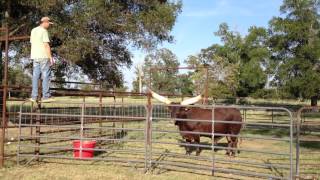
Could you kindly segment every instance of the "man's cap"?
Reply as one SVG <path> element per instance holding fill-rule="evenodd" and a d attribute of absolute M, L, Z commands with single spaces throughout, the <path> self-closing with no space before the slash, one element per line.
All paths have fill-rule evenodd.
<path fill-rule="evenodd" d="M 49 20 L 52 20 L 50 18 L 45 16 L 46 17 L 42 17 L 40 21 L 41 23 L 44 22 L 49 22 L 49 24 L 55 24 Z"/>

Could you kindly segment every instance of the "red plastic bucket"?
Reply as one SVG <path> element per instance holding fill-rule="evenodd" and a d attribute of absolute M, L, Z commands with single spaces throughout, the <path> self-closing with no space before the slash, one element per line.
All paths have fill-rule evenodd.
<path fill-rule="evenodd" d="M 88 158 L 92 158 L 94 154 L 94 150 L 90 150 L 90 148 L 95 148 L 96 142 L 97 141 L 82 141 L 82 148 L 85 148 L 85 150 L 82 150 L 82 154 L 81 157 L 80 156 L 81 152 L 80 154 L 80 149 L 74 149 L 73 152 L 73 156 L 76 158 Z M 80 140 L 76 140 L 74 141 L 73 142 L 73 148 L 80 148 Z"/>

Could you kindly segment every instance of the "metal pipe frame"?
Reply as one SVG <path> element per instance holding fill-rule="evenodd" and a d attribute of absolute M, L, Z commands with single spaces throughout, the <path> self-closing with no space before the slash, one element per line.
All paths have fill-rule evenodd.
<path fill-rule="evenodd" d="M 3 84 L 3 93 L 2 112 L 2 121 L 1 126 L 2 124 L 0 143 L 0 167 L 1 169 L 4 165 L 4 155 L 5 157 L 4 148 L 5 134 L 7 122 L 6 109 L 6 105 L 7 99 L 6 101 L 7 95 L 8 87 L 8 65 L 9 57 L 8 59 L 9 53 L 9 30 L 7 25 L 4 29 L 0 29 L 3 31 L 5 31 L 5 38 L 3 39 L 5 42 L 5 52 L 4 65 Z"/>
<path fill-rule="evenodd" d="M 104 97 L 111 97 L 118 96 L 116 97 L 127 96 L 138 96 L 145 97 L 149 94 L 148 93 L 128 92 L 115 91 L 103 90 L 88 90 L 74 89 L 56 88 L 50 88 L 50 91 L 54 91 L 52 93 L 55 95 L 61 96 L 65 95 L 84 96 L 97 96 L 101 95 Z M 23 89 L 31 92 L 32 87 L 31 86 L 19 85 L 9 85 L 8 88 L 9 91 L 18 92 L 27 92 L 25 91 L 20 90 Z M 187 97 L 188 96 L 177 95 L 179 94 L 173 94 L 161 93 L 160 95 L 171 97 L 182 97 L 180 98 Z M 1 92 L 4 87 L 3 84 L 1 87 L 0 85 L 0 90 Z"/>
<path fill-rule="evenodd" d="M 301 107 L 297 112 L 297 119 L 295 123 L 296 123 L 295 128 L 296 126 L 296 174 L 295 174 L 297 179 L 298 178 L 300 177 L 300 153 L 301 155 L 300 146 L 300 142 L 302 141 L 306 141 L 306 139 L 302 139 L 301 136 L 301 127 L 304 122 L 302 118 L 302 115 L 305 110 L 319 110 L 320 108 L 319 106 L 303 106 L 305 107 Z M 318 164 L 319 166 L 320 164 L 320 163 Z M 320 128 L 320 123 L 319 126 Z M 319 112 L 318 113 L 319 115 Z"/>
<path fill-rule="evenodd" d="M 176 131 L 165 129 L 164 130 L 157 128 L 156 122 L 171 122 L 172 118 L 164 118 L 158 117 L 157 113 L 164 114 L 163 110 L 169 106 L 154 107 L 150 97 L 147 104 L 122 104 L 122 107 L 129 108 L 139 108 L 143 107 L 145 109 L 144 116 L 135 117 L 124 114 L 123 116 L 113 115 L 88 115 L 85 107 L 92 107 L 89 105 L 95 105 L 96 108 L 105 107 L 105 104 L 99 104 L 83 102 L 84 103 L 70 103 L 70 105 L 77 105 L 82 108 L 81 114 L 62 114 L 57 113 L 53 114 L 41 112 L 39 113 L 27 112 L 23 112 L 23 108 L 24 103 L 20 106 L 19 121 L 19 139 L 17 156 L 19 161 L 22 157 L 35 157 L 33 154 L 24 154 L 23 149 L 28 147 L 33 148 L 71 151 L 76 150 L 83 151 L 88 150 L 108 152 L 111 151 L 116 152 L 141 153 L 145 158 L 140 157 L 141 161 L 136 159 L 131 158 L 120 160 L 124 162 L 137 161 L 144 165 L 145 172 L 152 169 L 156 165 L 163 165 L 167 167 L 172 166 L 178 167 L 183 166 L 194 169 L 200 168 L 204 165 L 188 165 L 183 162 L 156 160 L 152 157 L 159 155 L 163 155 L 178 158 L 183 158 L 188 159 L 187 155 L 171 152 L 159 152 L 159 149 L 152 145 L 163 144 L 176 145 L 207 148 L 211 149 L 211 157 L 195 156 L 190 156 L 189 158 L 211 162 L 211 165 L 204 168 L 212 173 L 219 172 L 238 174 L 242 174 L 243 176 L 266 177 L 277 179 L 287 178 L 292 179 L 293 170 L 292 149 L 293 132 L 292 116 L 291 112 L 284 108 L 261 107 L 243 106 L 215 106 L 193 105 L 187 107 L 201 107 L 211 109 L 214 117 L 214 109 L 219 108 L 235 108 L 247 110 L 275 110 L 282 111 L 288 114 L 288 119 L 287 124 L 281 124 L 281 127 L 285 127 L 290 129 L 290 133 L 289 138 L 257 137 L 246 135 L 234 135 L 219 133 L 210 133 L 186 131 Z M 92 140 L 104 142 L 130 142 L 138 143 L 139 148 L 131 150 L 127 150 L 104 148 L 83 148 L 80 144 L 80 148 L 69 148 L 65 146 L 61 146 L 54 145 L 48 146 L 40 144 L 35 145 L 21 144 L 20 141 L 30 138 L 30 136 L 21 134 L 21 129 L 25 127 L 57 128 L 61 129 L 68 128 L 80 128 L 80 134 L 75 136 L 69 136 L 52 133 L 48 134 L 44 133 L 40 135 L 32 135 L 32 137 L 41 140 L 50 140 L 59 139 L 68 141 L 77 140 L 81 142 L 85 140 Z M 246 148 L 236 148 L 219 146 L 214 144 L 214 136 L 225 136 L 251 139 L 290 142 L 289 152 L 280 153 L 266 150 L 258 150 Z M 217 157 L 215 151 L 216 150 L 240 150 L 245 152 L 249 152 L 261 154 L 269 154 L 289 158 L 291 163 L 283 164 L 274 164 L 254 162 L 246 160 L 233 160 Z M 211 145 L 179 143 L 168 142 L 152 138 L 153 135 L 158 133 L 171 134 L 186 133 L 204 135 L 211 135 Z M 144 119 L 146 123 L 139 124 L 145 127 L 134 128 L 130 127 L 105 127 L 101 126 L 95 127 L 89 127 L 85 118 L 117 119 L 115 118 L 128 119 Z M 250 165 L 256 167 L 269 168 L 273 167 L 285 169 L 289 169 L 290 173 L 289 177 L 276 176 L 259 172 L 251 172 L 240 170 L 220 168 L 215 164 L 225 163 Z M 80 118 L 81 123 L 76 125 L 65 125 L 31 124 L 22 122 L 23 118 L 28 119 L 29 116 L 40 116 L 40 118 L 49 117 L 65 117 L 63 118 L 73 117 Z M 84 132 L 89 133 L 95 130 L 113 130 L 130 132 L 131 131 L 144 132 L 144 136 L 138 139 L 99 137 L 86 137 Z M 41 158 L 75 159 L 72 157 L 57 155 L 46 155 L 44 151 L 40 154 L 35 156 Z M 101 158 L 78 158 L 81 160 L 100 160 L 113 161 L 113 158 L 107 157 Z M 213 118 L 210 122 L 214 129 L 214 123 L 223 123 L 238 124 L 225 121 L 220 121 Z M 274 128 L 278 128 L 277 123 L 252 123 L 268 127 L 272 124 Z M 196 120 L 182 119 L 177 119 L 183 121 L 188 121 L 192 122 Z M 241 122 L 240 124 L 248 125 L 250 122 Z M 56 101 L 54 104 L 60 105 Z M 106 107 L 111 108 L 108 104 Z M 209 120 L 202 120 L 205 122 Z"/>
<path fill-rule="evenodd" d="M 170 144 L 180 146 L 185 146 L 200 147 L 214 149 L 237 150 L 255 153 L 264 154 L 269 154 L 279 156 L 284 156 L 288 158 L 291 162 L 283 169 L 289 169 L 289 174 L 287 178 L 292 180 L 293 174 L 292 144 L 293 138 L 293 118 L 292 114 L 288 109 L 284 108 L 263 107 L 241 106 L 229 106 L 215 105 L 204 107 L 200 105 L 203 108 L 208 109 L 213 108 L 211 109 L 220 108 L 234 108 L 246 110 L 269 110 L 282 111 L 287 114 L 288 119 L 285 124 L 269 123 L 264 123 L 234 122 L 224 121 L 212 119 L 212 121 L 206 120 L 202 120 L 180 119 L 175 119 L 175 121 L 179 121 L 202 122 L 211 122 L 212 127 L 216 123 L 236 124 L 249 125 L 247 124 L 255 125 L 271 127 L 271 126 L 276 127 L 290 128 L 290 131 L 288 135 L 289 138 L 266 138 L 264 137 L 260 139 L 260 137 L 257 138 L 253 137 L 250 139 L 269 140 L 278 140 L 290 143 L 288 153 L 281 153 L 266 151 L 238 148 L 227 148 L 215 145 L 190 144 L 188 143 L 174 143 L 170 142 L 160 141 L 153 140 L 152 143 L 157 144 Z M 182 131 L 184 132 L 177 131 L 173 131 L 157 129 L 152 129 L 153 133 L 189 133 L 189 131 Z M 173 121 L 170 118 L 154 117 L 155 120 L 166 120 Z M 191 134 L 202 134 L 209 135 L 209 133 L 197 132 L 191 132 Z M 213 167 L 214 167 L 215 158 L 215 154 L 213 151 L 212 155 Z M 225 135 L 220 133 L 212 133 L 212 137 L 220 135 Z M 237 137 L 241 137 L 241 135 L 231 135 Z M 170 106 L 182 106 L 180 105 L 167 105 Z M 276 177 L 267 176 L 270 178 L 274 178 Z M 214 112 L 212 109 L 213 113 L 212 117 L 214 117 Z M 211 172 L 215 171 L 215 167 Z M 284 177 L 279 177 L 277 178 L 281 179 Z M 245 174 L 248 172 L 242 172 Z M 191 107 L 196 107 L 194 106 L 188 106 Z M 168 164 L 163 163 L 167 166 Z M 274 167 L 278 165 L 276 164 Z"/>
<path fill-rule="evenodd" d="M 251 162 L 240 160 L 234 160 L 230 159 L 220 158 L 215 157 L 215 161 L 217 162 L 219 161 L 229 163 L 242 164 L 246 164 L 257 167 L 261 167 L 265 168 L 276 167 L 278 168 L 289 169 L 288 166 L 290 164 L 285 165 L 273 164 L 263 164 L 259 163 Z M 184 155 L 177 153 L 156 152 L 155 152 L 153 152 L 153 154 L 158 155 L 164 155 L 170 157 L 170 156 L 175 157 L 180 157 L 188 159 L 192 159 L 201 161 L 210 161 L 210 158 L 208 157 L 197 156 L 191 155 Z"/>
<path fill-rule="evenodd" d="M 204 69 L 205 71 L 206 76 L 205 79 L 204 96 L 204 104 L 208 104 L 208 99 L 209 77 L 209 71 L 208 71 L 210 67 L 207 65 L 203 66 L 201 66 L 195 67 L 196 66 L 180 67 L 151 67 L 149 70 L 149 78 L 148 83 L 150 90 L 151 88 L 151 77 L 153 72 L 165 70 L 195 70 Z M 164 94 L 159 94 L 162 95 Z"/>
<path fill-rule="evenodd" d="M 240 170 L 236 170 L 221 168 L 214 168 L 215 173 L 216 172 L 220 172 L 224 173 L 240 175 L 244 176 L 255 177 L 265 178 L 272 179 L 286 179 L 286 178 L 275 176 L 274 176 L 267 174 L 252 172 L 244 172 Z M 179 164 L 174 163 L 170 162 L 161 162 L 153 161 L 153 163 L 157 164 L 161 164 L 165 167 L 163 168 L 168 168 L 168 166 L 176 167 L 180 167 L 188 169 L 198 170 L 202 170 L 211 171 L 212 169 L 213 168 L 208 166 L 206 167 L 205 167 L 197 165 Z"/>

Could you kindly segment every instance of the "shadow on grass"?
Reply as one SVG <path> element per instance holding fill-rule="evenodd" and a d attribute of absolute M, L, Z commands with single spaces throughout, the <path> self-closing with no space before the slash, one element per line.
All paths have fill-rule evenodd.
<path fill-rule="evenodd" d="M 284 128 L 274 127 L 276 128 L 268 127 L 259 127 L 261 128 L 250 129 L 246 129 L 242 130 L 242 133 L 245 134 L 262 135 L 272 136 L 275 137 L 280 138 L 285 137 L 289 137 L 290 133 L 290 129 L 288 128 Z"/>
<path fill-rule="evenodd" d="M 126 136 L 127 136 L 128 132 L 127 134 L 127 131 L 123 131 L 123 130 L 119 132 L 118 131 L 115 135 L 114 133 L 114 136 L 110 136 L 111 138 L 116 139 L 120 139 Z M 102 142 L 98 142 L 96 146 L 96 147 L 100 147 L 104 145 L 105 145 L 118 146 L 113 143 L 115 142 L 107 141 L 109 142 L 103 141 Z M 109 151 L 94 151 L 94 156 L 100 156 L 98 155 L 104 154 Z"/>
<path fill-rule="evenodd" d="M 154 173 L 158 175 L 167 173 L 172 171 L 173 172 L 185 173 L 189 173 L 191 174 L 204 176 L 211 177 L 214 179 L 217 178 L 227 179 L 234 180 L 241 180 L 241 178 L 232 177 L 228 176 L 228 177 L 220 175 L 214 175 L 214 176 L 207 174 L 199 172 L 196 172 L 196 170 L 181 169 L 177 169 L 166 167 L 159 167 L 158 170 L 159 168 L 158 172 Z"/>
<path fill-rule="evenodd" d="M 200 152 L 202 152 L 204 150 L 211 150 L 211 148 L 212 144 L 210 143 L 203 142 L 203 143 L 200 142 L 199 144 L 195 143 L 191 143 L 192 146 L 184 145 L 178 145 L 181 147 L 185 148 L 186 152 L 188 148 L 191 153 L 196 152 L 197 148 L 196 145 L 205 146 L 211 146 L 209 147 L 200 147 Z M 228 143 L 219 143 L 219 142 L 214 146 L 217 147 L 213 150 L 216 152 L 222 151 L 224 150 L 225 152 L 225 149 L 223 149 L 228 147 Z M 178 142 L 181 143 L 187 143 L 183 140 L 179 139 Z"/>
<path fill-rule="evenodd" d="M 320 150 L 320 143 L 317 141 L 302 141 L 301 143 L 300 141 L 300 146 L 304 148 L 315 150 Z"/>
<path fill-rule="evenodd" d="M 157 167 L 156 170 L 150 171 L 152 174 L 159 175 L 168 173 L 172 172 L 183 173 L 187 173 L 193 175 L 200 175 L 204 177 L 221 178 L 225 178 L 233 180 L 239 180 L 242 178 L 232 177 L 228 176 L 228 177 L 221 175 L 215 175 L 213 176 L 207 173 L 201 172 L 197 172 L 196 170 L 186 169 L 181 169 L 170 167 L 166 167 L 160 166 L 162 167 Z M 48 164 L 46 163 L 63 165 L 82 166 L 84 165 L 89 166 L 96 166 L 98 162 L 94 161 L 90 162 L 91 161 L 82 162 L 80 161 L 68 160 L 64 162 L 56 162 L 46 161 L 44 160 L 39 163 Z M 144 166 L 143 164 L 135 164 L 135 166 L 132 165 L 132 163 L 126 163 L 118 162 L 116 166 L 120 167 L 129 168 L 133 168 L 136 170 L 141 170 L 139 171 L 141 174 L 145 174 L 142 172 L 144 172 L 143 168 Z M 100 164 L 98 165 L 114 166 L 116 165 L 112 162 L 105 162 L 102 164 Z M 40 165 L 37 163 L 33 164 L 36 165 Z"/>

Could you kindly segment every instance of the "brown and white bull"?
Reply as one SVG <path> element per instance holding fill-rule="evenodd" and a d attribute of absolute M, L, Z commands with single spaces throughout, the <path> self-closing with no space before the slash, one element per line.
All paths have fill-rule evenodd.
<path fill-rule="evenodd" d="M 177 125 L 179 129 L 181 136 L 185 139 L 187 143 L 193 143 L 200 144 L 200 137 L 207 137 L 212 138 L 211 134 L 212 132 L 212 122 L 203 122 L 203 120 L 212 120 L 212 109 L 206 109 L 199 107 L 188 107 L 188 105 L 194 104 L 202 99 L 201 95 L 183 101 L 179 103 L 174 103 L 167 98 L 160 95 L 150 90 L 152 97 L 168 105 L 173 105 L 168 107 L 171 114 L 171 118 L 175 119 L 175 125 Z M 238 138 L 232 135 L 237 135 L 240 133 L 242 126 L 242 119 L 240 111 L 235 108 L 222 107 L 224 108 L 214 108 L 214 119 L 217 121 L 228 121 L 231 123 L 215 122 L 214 125 L 214 134 L 225 134 L 228 142 L 228 148 L 226 154 L 234 156 L 235 154 L 238 142 Z M 214 143 L 216 144 L 223 136 L 214 135 Z M 187 146 L 186 149 L 186 154 L 191 154 L 191 147 Z M 201 150 L 197 145 L 196 151 L 196 155 L 200 155 Z M 207 133 L 205 134 L 194 134 L 189 132 Z M 198 122 L 194 120 L 199 120 Z"/>

